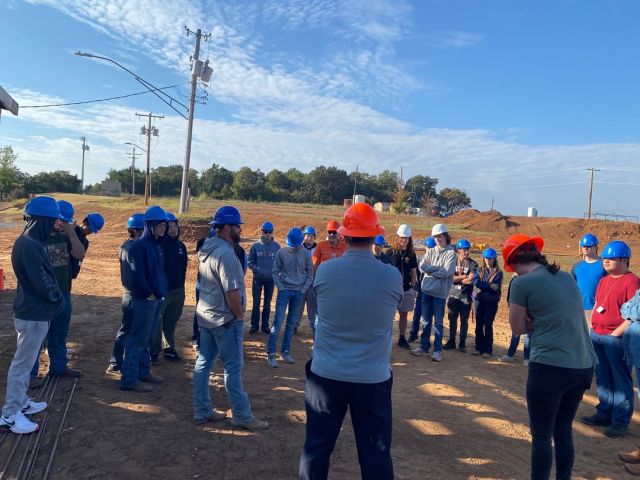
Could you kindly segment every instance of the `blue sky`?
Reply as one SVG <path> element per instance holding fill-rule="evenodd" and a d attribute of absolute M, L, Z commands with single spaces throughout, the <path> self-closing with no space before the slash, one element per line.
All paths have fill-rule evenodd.
<path fill-rule="evenodd" d="M 194 39 L 184 35 L 183 25 L 213 33 L 211 39 L 202 45 L 201 59 L 209 59 L 214 71 L 213 80 L 200 91 L 207 94 L 206 104 L 196 104 L 192 167 L 202 171 L 214 162 L 235 170 L 245 165 L 265 171 L 295 167 L 307 172 L 319 164 L 372 173 L 403 167 L 405 177 L 421 174 L 439 178 L 439 187 L 459 187 L 468 192 L 476 209 L 489 209 L 492 197 L 502 213 L 525 214 L 529 205 L 549 216 L 582 216 L 587 204 L 587 166 L 599 168 L 594 186 L 594 211 L 640 215 L 640 64 L 638 58 L 640 3 L 630 0 L 540 0 L 536 1 L 404 0 L 175 0 L 166 3 L 147 0 L 7 0 L 0 5 L 0 66 L 0 83 L 22 105 L 18 118 L 5 112 L 0 125 L 0 146 L 12 145 L 19 154 L 19 167 L 29 172 L 61 168 L 80 173 L 82 135 L 92 147 L 86 162 L 86 184 L 100 181 L 109 169 L 128 166 L 126 141 L 144 145 L 136 112 L 166 115 L 154 124 L 161 133 L 152 146 L 153 166 L 183 163 L 187 122 L 150 93 L 111 102 L 34 110 L 24 106 L 105 98 L 144 90 L 129 74 L 109 64 L 72 55 L 80 50 L 112 58 L 159 87 L 187 82 Z M 188 84 L 166 91 L 185 105 Z"/>

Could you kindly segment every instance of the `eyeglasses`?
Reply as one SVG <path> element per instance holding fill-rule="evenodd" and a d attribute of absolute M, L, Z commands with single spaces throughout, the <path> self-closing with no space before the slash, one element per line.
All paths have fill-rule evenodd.
<path fill-rule="evenodd" d="M 263 230 L 262 233 L 265 234 L 269 234 L 269 235 L 273 234 L 273 231 Z"/>
<path fill-rule="evenodd" d="M 328 235 L 336 235 L 337 233 L 337 231 L 328 231 L 328 233 L 327 231 Z"/>

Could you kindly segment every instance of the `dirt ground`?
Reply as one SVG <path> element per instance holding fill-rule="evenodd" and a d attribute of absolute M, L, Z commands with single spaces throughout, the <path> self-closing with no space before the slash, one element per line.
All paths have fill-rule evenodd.
<path fill-rule="evenodd" d="M 95 209 L 105 214 L 108 223 L 101 234 L 90 237 L 91 244 L 79 277 L 73 287 L 73 313 L 68 345 L 73 351 L 71 365 L 82 370 L 55 456 L 51 479 L 158 479 L 163 478 L 192 479 L 295 478 L 304 437 L 304 364 L 310 357 L 311 343 L 306 318 L 293 344 L 294 366 L 281 363 L 278 369 L 266 368 L 265 334 L 245 335 L 244 382 L 255 416 L 272 424 L 266 432 L 252 433 L 234 430 L 229 423 L 196 426 L 191 421 L 191 383 L 194 354 L 190 340 L 194 307 L 195 239 L 207 229 L 203 221 L 221 202 L 195 204 L 183 231 L 191 257 L 187 285 L 187 303 L 176 334 L 182 361 L 161 360 L 153 370 L 166 381 L 145 395 L 118 390 L 118 380 L 105 374 L 116 330 L 120 324 L 120 287 L 117 252 L 126 235 L 124 226 L 128 215 L 143 208 L 127 201 L 103 201 L 89 197 L 63 196 L 75 202 L 78 218 Z M 394 347 L 392 361 L 394 373 L 392 454 L 397 479 L 523 479 L 529 476 L 530 439 L 524 391 L 526 376 L 520 347 L 516 362 L 508 364 L 450 351 L 439 364 Z M 467 212 L 447 220 L 456 238 L 462 236 L 498 247 L 507 235 L 516 230 L 544 235 L 550 252 L 567 268 L 576 258 L 577 237 L 584 228 L 592 228 L 605 241 L 619 235 L 640 249 L 640 230 L 637 225 L 564 219 L 529 219 L 502 216 L 493 212 Z M 618 479 L 627 476 L 617 453 L 640 443 L 637 413 L 626 438 L 611 441 L 598 430 L 578 423 L 574 425 L 576 452 L 575 479 Z M 288 227 L 310 223 L 321 231 L 327 219 L 340 217 L 342 209 L 300 205 L 239 204 L 245 219 L 243 246 L 247 249 L 257 236 L 261 222 L 268 219 L 276 224 L 276 240 L 283 242 Z M 4 268 L 7 290 L 0 294 L 0 391 L 4 393 L 7 370 L 15 349 L 11 305 L 16 284 L 10 266 L 10 250 L 22 227 L 3 228 L 0 238 L 0 267 Z M 360 478 L 352 427 L 347 417 L 333 455 L 330 476 L 336 479 Z M 53 424 L 43 435 L 43 445 L 33 478 L 41 477 L 72 381 L 64 378 L 50 408 Z M 503 355 L 511 335 L 503 304 L 495 324 L 495 355 Z M 218 362 L 211 380 L 213 403 L 229 411 Z M 426 236 L 433 219 L 403 218 L 399 221 L 413 224 L 416 238 Z M 590 415 L 597 400 L 594 387 L 586 395 L 577 415 Z M 15 222 L 21 218 L 17 210 L 8 209 L 0 215 L 1 222 Z M 0 444 L 0 465 L 7 458 L 12 442 Z M 390 228 L 397 221 L 394 215 L 382 215 L 384 224 Z M 40 372 L 46 372 L 46 354 Z M 473 323 L 469 343 L 473 345 Z"/>

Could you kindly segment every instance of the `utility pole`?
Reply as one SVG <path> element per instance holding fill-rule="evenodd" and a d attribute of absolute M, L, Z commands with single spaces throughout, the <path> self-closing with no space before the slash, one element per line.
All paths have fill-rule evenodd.
<path fill-rule="evenodd" d="M 131 166 L 132 178 L 132 184 L 131 195 L 135 195 L 135 164 L 136 156 L 138 156 L 142 154 L 140 153 L 136 153 L 136 148 L 137 147 L 133 146 L 133 150 L 131 154 L 127 154 L 127 156 L 131 158 L 132 162 Z"/>
<path fill-rule="evenodd" d="M 492 195 L 491 204 L 491 210 L 494 210 L 494 198 Z"/>
<path fill-rule="evenodd" d="M 81 193 L 84 194 L 84 177 L 85 157 L 85 152 L 89 151 L 90 149 L 89 145 L 86 144 L 86 140 L 84 136 L 82 138 L 81 136 L 82 144 L 82 158 L 81 179 Z"/>
<path fill-rule="evenodd" d="M 593 167 L 591 167 L 586 170 L 590 172 L 589 190 L 588 201 L 588 219 L 591 219 L 592 209 L 592 200 L 593 182 L 594 172 L 599 172 L 600 170 Z"/>
<path fill-rule="evenodd" d="M 356 190 L 357 186 L 357 179 L 359 164 L 357 164 L 355 173 L 354 178 L 354 185 L 353 196 L 352 200 L 355 201 Z"/>
<path fill-rule="evenodd" d="M 148 117 L 148 126 L 146 129 L 144 126 L 140 129 L 142 134 L 146 134 L 147 138 L 147 160 L 145 184 L 144 203 L 146 207 L 148 204 L 149 198 L 151 191 L 150 163 L 151 159 L 151 136 L 158 136 L 158 130 L 154 127 L 152 128 L 151 124 L 152 118 L 163 119 L 165 115 L 158 116 L 151 113 L 145 114 L 140 114 L 136 112 L 135 115 L 139 117 Z"/>
<path fill-rule="evenodd" d="M 189 184 L 190 162 L 193 124 L 195 101 L 198 77 L 202 77 L 204 81 L 208 81 L 212 71 L 208 66 L 208 60 L 204 63 L 199 61 L 200 45 L 202 37 L 206 41 L 212 34 L 203 35 L 201 29 L 194 32 L 185 27 L 187 34 L 194 34 L 196 38 L 195 49 L 192 59 L 193 62 L 191 80 L 191 89 L 189 103 L 187 139 L 185 153 L 179 211 L 180 214 L 186 213 L 188 209 L 189 191 Z"/>

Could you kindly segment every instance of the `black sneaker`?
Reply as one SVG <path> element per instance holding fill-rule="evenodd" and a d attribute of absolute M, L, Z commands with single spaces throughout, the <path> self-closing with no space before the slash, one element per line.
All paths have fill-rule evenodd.
<path fill-rule="evenodd" d="M 163 356 L 168 359 L 173 360 L 181 360 L 181 358 L 177 352 L 174 348 L 165 348 L 163 352 Z"/>
<path fill-rule="evenodd" d="M 456 346 L 454 341 L 449 340 L 443 347 L 443 350 L 452 350 L 456 349 Z"/>
<path fill-rule="evenodd" d="M 626 434 L 628 429 L 627 425 L 617 424 L 612 424 L 605 429 L 604 433 L 607 437 L 612 438 L 618 438 L 622 437 Z"/>
<path fill-rule="evenodd" d="M 270 333 L 270 328 L 268 327 L 264 327 L 264 325 L 261 329 L 262 332 L 266 334 L 270 334 L 271 332 Z"/>
<path fill-rule="evenodd" d="M 593 415 L 581 417 L 582 423 L 593 426 L 610 426 L 612 420 L 601 417 L 596 414 Z"/>
<path fill-rule="evenodd" d="M 151 353 L 150 356 L 150 360 L 152 364 L 154 364 L 158 363 L 159 355 L 160 354 L 155 353 Z"/>
<path fill-rule="evenodd" d="M 400 336 L 398 341 L 397 344 L 398 347 L 401 348 L 409 350 L 411 349 L 409 344 L 404 336 Z"/>
<path fill-rule="evenodd" d="M 253 334 L 257 332 L 258 331 L 258 327 L 254 327 L 252 326 L 249 331 L 249 334 Z"/>
<path fill-rule="evenodd" d="M 463 344 L 462 343 L 459 347 L 459 351 L 462 353 L 466 353 L 467 351 L 467 349 L 465 345 Z"/>
<path fill-rule="evenodd" d="M 412 343 L 418 339 L 418 335 L 413 333 L 410 333 L 408 340 L 409 343 Z"/>

